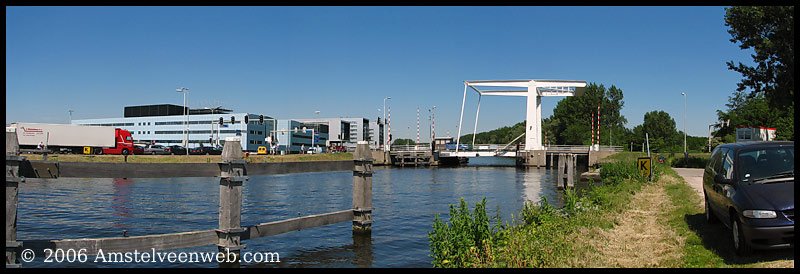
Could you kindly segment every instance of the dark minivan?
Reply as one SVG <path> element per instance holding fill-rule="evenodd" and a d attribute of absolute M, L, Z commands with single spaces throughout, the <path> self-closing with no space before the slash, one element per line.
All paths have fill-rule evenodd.
<path fill-rule="evenodd" d="M 743 142 L 719 145 L 712 153 L 703 175 L 703 185 L 705 204 L 706 220 L 711 223 L 720 221 L 732 230 L 732 239 L 737 256 L 748 255 L 752 249 L 793 248 L 794 232 L 794 143 L 790 141 L 766 141 L 764 142 Z"/>

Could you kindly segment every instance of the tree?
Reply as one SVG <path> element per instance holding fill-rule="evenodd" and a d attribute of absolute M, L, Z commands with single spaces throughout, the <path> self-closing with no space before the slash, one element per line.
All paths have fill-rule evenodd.
<path fill-rule="evenodd" d="M 650 146 L 651 150 L 662 151 L 669 150 L 676 151 L 679 144 L 682 148 L 682 133 L 680 136 L 676 128 L 676 124 L 673 118 L 668 113 L 659 110 L 645 113 L 643 123 L 640 128 L 635 128 L 633 129 L 643 136 L 637 136 L 643 140 L 645 138 L 644 134 L 647 133 L 650 141 Z"/>
<path fill-rule="evenodd" d="M 753 49 L 756 53 L 751 55 L 756 67 L 746 66 L 740 62 L 737 66 L 731 61 L 727 62 L 728 68 L 742 74 L 743 78 L 737 85 L 737 92 L 730 98 L 727 112 L 717 111 L 719 120 L 730 120 L 730 127 L 718 130 L 714 135 L 726 143 L 735 141 L 735 126 L 760 126 L 776 128 L 777 140 L 794 140 L 794 99 L 793 95 L 794 85 L 794 35 L 793 6 L 769 6 L 765 7 L 736 7 L 726 8 L 725 24 L 730 27 L 731 42 L 740 44 L 741 49 Z M 744 93 L 749 87 L 752 91 Z"/>
<path fill-rule="evenodd" d="M 729 103 L 726 104 L 728 111 L 723 111 L 717 110 L 718 120 L 723 121 L 730 120 L 729 126 L 720 128 L 713 135 L 720 138 L 726 142 L 735 142 L 735 127 L 765 127 L 776 128 L 777 140 L 793 140 L 794 135 L 793 124 L 793 107 L 781 112 L 774 109 L 769 106 L 768 101 L 762 94 L 758 94 L 753 97 L 750 97 L 742 91 L 738 91 L 728 98 Z"/>
<path fill-rule="evenodd" d="M 601 135 L 607 135 L 609 126 L 613 129 L 622 128 L 628 120 L 619 113 L 624 104 L 622 90 L 612 85 L 608 90 L 603 84 L 588 83 L 583 95 L 567 97 L 559 101 L 554 109 L 552 116 L 543 120 L 542 126 L 543 130 L 548 132 L 548 139 L 553 144 L 576 144 L 587 145 L 591 143 L 591 119 L 597 119 L 597 108 L 600 104 L 601 127 L 600 127 Z M 620 143 L 627 144 L 628 140 L 622 140 L 627 136 L 620 136 Z"/>
<path fill-rule="evenodd" d="M 755 53 L 752 57 L 756 67 L 746 66 L 740 62 L 737 66 L 731 61 L 727 62 L 728 68 L 742 74 L 743 78 L 738 85 L 738 91 L 743 91 L 747 88 L 753 89 L 749 96 L 753 97 L 761 93 L 768 99 L 770 106 L 785 108 L 791 106 L 793 109 L 793 95 L 794 73 L 793 69 L 794 57 L 794 35 L 793 6 L 748 6 L 726 8 L 725 25 L 731 28 L 727 31 L 731 34 L 733 43 L 741 43 L 740 49 L 754 49 Z"/>

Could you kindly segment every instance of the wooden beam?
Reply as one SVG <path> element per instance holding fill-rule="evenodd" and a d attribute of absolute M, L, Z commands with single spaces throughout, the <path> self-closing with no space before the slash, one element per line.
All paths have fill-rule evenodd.
<path fill-rule="evenodd" d="M 140 236 L 126 237 L 119 237 L 88 239 L 43 240 L 24 240 L 23 243 L 24 248 L 31 249 L 37 254 L 43 255 L 43 249 L 49 248 L 55 250 L 56 248 L 64 250 L 71 249 L 77 251 L 81 249 L 86 249 L 86 255 L 95 255 L 101 248 L 104 253 L 113 252 L 132 252 L 135 250 L 139 252 L 144 252 L 174 249 L 216 244 L 218 241 L 217 231 L 213 230 L 198 231 L 166 234 Z"/>
<path fill-rule="evenodd" d="M 276 235 L 292 231 L 306 229 L 326 225 L 349 221 L 353 221 L 353 210 L 351 209 L 322 214 L 307 216 L 284 220 L 267 223 L 264 223 L 248 227 L 241 237 L 241 240 L 253 239 L 261 237 Z"/>
<path fill-rule="evenodd" d="M 208 245 L 214 245 L 218 243 L 218 233 L 215 229 L 198 231 L 141 236 L 86 239 L 40 240 L 23 240 L 24 248 L 31 249 L 37 254 L 44 254 L 43 249 L 72 249 L 76 250 L 85 249 L 85 253 L 89 255 L 95 255 L 101 248 L 104 253 L 113 252 L 131 252 L 135 251 L 144 252 L 176 249 Z M 241 235 L 241 240 L 252 239 L 280 234 L 292 231 L 343 222 L 353 221 L 353 209 L 328 213 L 307 216 L 261 224 L 249 227 Z"/>

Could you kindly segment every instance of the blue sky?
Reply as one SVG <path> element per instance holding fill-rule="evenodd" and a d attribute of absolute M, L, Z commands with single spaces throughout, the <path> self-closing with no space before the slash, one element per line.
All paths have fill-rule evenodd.
<path fill-rule="evenodd" d="M 278 118 L 311 118 L 318 109 L 321 117 L 366 117 L 372 120 L 382 115 L 383 97 L 389 97 L 393 138 L 416 138 L 417 106 L 420 110 L 421 140 L 428 136 L 428 109 L 436 105 L 436 136 L 456 135 L 465 80 L 542 79 L 582 80 L 623 89 L 625 105 L 622 112 L 631 128 L 642 123 L 645 112 L 662 109 L 673 117 L 679 130 L 683 129 L 684 100 L 681 92 L 687 92 L 687 133 L 693 136 L 708 136 L 708 125 L 716 121 L 716 110 L 723 110 L 742 75 L 726 68 L 725 61 L 751 63 L 750 52 L 732 43 L 724 22 L 724 7 L 6 7 L 6 122 L 68 123 L 70 109 L 74 109 L 73 119 L 122 117 L 124 106 L 154 104 L 183 104 L 183 96 L 174 89 L 187 86 L 192 109 L 219 105 L 237 112 L 259 113 Z M 525 120 L 525 98 L 492 96 L 482 99 L 478 128 L 479 133 Z M 468 90 L 462 135 L 473 131 L 478 95 Z M 561 96 L 542 98 L 543 117 L 549 117 Z"/>

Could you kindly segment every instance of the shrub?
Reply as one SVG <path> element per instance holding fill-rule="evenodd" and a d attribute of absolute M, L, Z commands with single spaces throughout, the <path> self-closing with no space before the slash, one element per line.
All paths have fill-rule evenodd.
<path fill-rule="evenodd" d="M 476 205 L 473 213 L 469 213 L 467 204 L 462 197 L 458 210 L 450 204 L 450 219 L 447 223 L 443 223 L 436 214 L 432 231 L 428 233 L 430 241 L 431 255 L 434 259 L 433 263 L 434 267 L 467 267 L 479 262 L 481 257 L 477 254 L 485 254 L 488 250 L 494 233 L 494 229 L 490 228 L 489 219 L 486 213 L 486 200 L 484 197 L 481 202 Z"/>

